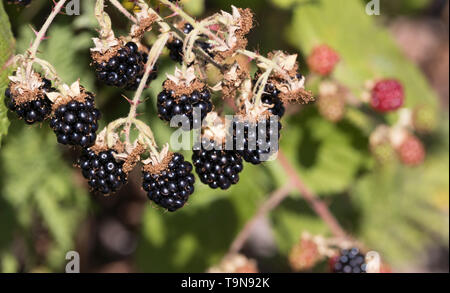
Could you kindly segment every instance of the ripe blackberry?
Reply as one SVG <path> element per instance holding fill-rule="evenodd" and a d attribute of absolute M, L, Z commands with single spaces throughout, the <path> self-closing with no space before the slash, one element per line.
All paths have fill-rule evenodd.
<path fill-rule="evenodd" d="M 246 162 L 248 162 L 257 165 L 268 159 L 272 155 L 278 151 L 278 146 L 273 144 L 278 143 L 282 126 L 280 122 L 269 118 L 275 116 L 271 115 L 266 118 L 255 121 L 250 121 L 246 119 L 232 122 L 232 129 L 234 148 Z M 278 139 L 275 143 L 271 138 L 272 135 L 276 135 Z M 276 126 L 271 128 L 271 124 Z"/>
<path fill-rule="evenodd" d="M 145 65 L 148 59 L 147 53 L 139 51 L 137 44 L 133 42 L 129 42 L 116 51 L 115 55 L 106 60 L 97 55 L 93 55 L 94 62 L 93 62 L 96 72 L 97 78 L 108 85 L 126 89 L 127 90 L 137 90 L 145 71 Z M 157 69 L 156 65 L 149 77 L 147 83 L 148 84 L 157 78 Z"/>
<path fill-rule="evenodd" d="M 33 124 L 37 122 L 41 122 L 45 120 L 51 114 L 52 104 L 45 94 L 46 93 L 55 91 L 55 89 L 51 87 L 51 81 L 47 79 L 42 78 L 43 85 L 29 95 L 21 95 L 20 91 L 18 91 L 14 83 L 10 83 L 10 85 L 5 91 L 5 95 L 8 109 L 15 112 L 16 114 L 28 124 Z"/>
<path fill-rule="evenodd" d="M 280 92 L 273 84 L 269 83 L 267 85 L 266 83 L 265 91 L 261 98 L 261 101 L 265 104 L 271 106 L 271 108 L 269 108 L 269 112 L 281 118 L 284 114 L 285 112 L 285 108 L 283 102 L 280 100 L 279 95 Z"/>
<path fill-rule="evenodd" d="M 30 4 L 31 2 L 31 0 L 7 0 L 8 3 L 12 4 L 16 4 L 22 6 L 26 6 Z"/>
<path fill-rule="evenodd" d="M 172 212 L 177 210 L 184 206 L 194 191 L 195 176 L 191 173 L 193 168 L 191 163 L 185 161 L 183 155 L 176 153 L 167 155 L 163 162 L 157 165 L 145 165 L 143 171 L 143 188 L 147 193 L 148 198 L 160 206 Z"/>
<path fill-rule="evenodd" d="M 88 180 L 89 185 L 92 189 L 94 191 L 100 192 L 104 194 L 109 194 L 118 190 L 121 186 L 127 182 L 127 175 L 123 170 L 124 161 L 118 161 L 113 157 L 117 152 L 111 149 L 108 149 L 97 153 L 89 148 L 85 148 L 77 162 L 82 171 L 83 176 Z"/>
<path fill-rule="evenodd" d="M 84 147 L 89 147 L 95 144 L 96 138 L 96 132 L 98 128 L 97 122 L 100 118 L 101 115 L 99 110 L 95 108 L 94 95 L 89 92 L 84 92 L 85 97 L 78 97 L 70 99 L 67 99 L 55 105 L 53 115 L 50 121 L 50 126 L 54 131 L 57 137 L 58 142 L 65 145 L 78 145 Z"/>
<path fill-rule="evenodd" d="M 396 80 L 382 80 L 377 82 L 372 91 L 371 99 L 370 103 L 373 109 L 377 111 L 382 113 L 392 111 L 399 109 L 403 105 L 405 96 L 403 87 L 401 83 Z"/>
<path fill-rule="evenodd" d="M 189 121 L 189 128 L 184 127 L 184 130 L 191 130 L 197 121 L 194 121 L 194 112 L 194 108 L 201 110 L 201 117 L 202 121 L 208 113 L 212 111 L 213 107 L 211 100 L 211 95 L 208 89 L 205 87 L 200 91 L 195 90 L 189 95 L 175 96 L 175 91 L 163 90 L 158 96 L 157 101 L 158 115 L 161 119 L 169 122 L 175 115 L 184 115 Z"/>
<path fill-rule="evenodd" d="M 203 183 L 214 189 L 220 188 L 224 190 L 228 189 L 233 184 L 237 184 L 239 180 L 239 174 L 243 169 L 242 159 L 237 152 L 229 150 L 224 150 L 222 145 L 220 150 L 215 149 L 217 148 L 216 142 L 204 139 L 203 140 L 201 150 L 194 150 L 192 160 L 196 171 L 202 183 Z"/>
<path fill-rule="evenodd" d="M 349 250 L 342 250 L 339 257 L 336 260 L 333 266 L 333 273 L 366 273 L 365 255 L 361 254 L 358 248 L 353 248 Z"/>

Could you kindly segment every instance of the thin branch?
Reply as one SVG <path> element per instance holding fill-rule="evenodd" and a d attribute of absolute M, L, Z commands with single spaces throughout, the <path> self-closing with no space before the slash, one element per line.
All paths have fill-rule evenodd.
<path fill-rule="evenodd" d="M 348 238 L 347 234 L 336 219 L 332 214 L 325 203 L 319 199 L 317 195 L 315 194 L 306 186 L 301 178 L 294 168 L 287 159 L 281 149 L 278 153 L 278 159 L 288 175 L 295 187 L 300 193 L 302 197 L 306 200 L 311 207 L 316 213 L 328 226 L 333 234 L 337 237 Z"/>
<path fill-rule="evenodd" d="M 30 61 L 27 67 L 27 75 L 28 77 L 31 72 L 34 58 L 35 58 L 36 54 L 41 42 L 43 39 L 49 27 L 53 21 L 56 16 L 61 10 L 66 1 L 67 0 L 60 0 L 56 5 L 51 13 L 48 17 L 45 22 L 36 36 L 36 38 L 32 45 L 28 51 L 28 57 Z"/>
<path fill-rule="evenodd" d="M 271 211 L 275 208 L 287 197 L 288 197 L 293 188 L 293 183 L 287 183 L 286 185 L 280 188 L 271 194 L 264 202 L 260 207 L 254 216 L 248 221 L 232 243 L 226 257 L 230 255 L 238 253 L 240 251 L 247 240 L 256 222 L 261 218 L 267 215 Z"/>
<path fill-rule="evenodd" d="M 118 0 L 109 0 L 111 4 L 116 7 L 119 11 L 120 12 L 126 17 L 134 23 L 137 23 L 137 19 L 124 7 L 122 5 Z"/>

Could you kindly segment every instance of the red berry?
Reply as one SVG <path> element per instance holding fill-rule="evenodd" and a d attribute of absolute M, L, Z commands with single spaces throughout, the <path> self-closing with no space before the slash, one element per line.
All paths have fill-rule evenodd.
<path fill-rule="evenodd" d="M 409 166 L 416 166 L 422 164 L 425 158 L 426 152 L 424 147 L 421 141 L 417 138 L 411 135 L 404 140 L 397 150 L 399 155 L 399 157 L 402 163 Z"/>
<path fill-rule="evenodd" d="M 402 85 L 398 80 L 388 79 L 377 82 L 372 90 L 371 103 L 372 108 L 379 112 L 386 112 L 393 111 L 398 109 L 403 106 L 404 100 L 404 89 Z"/>
<path fill-rule="evenodd" d="M 337 52 L 328 46 L 326 45 L 322 45 L 313 49 L 312 54 L 308 57 L 307 62 L 310 69 L 312 71 L 323 76 L 329 75 L 334 69 L 337 63 L 339 62 L 340 58 Z"/>

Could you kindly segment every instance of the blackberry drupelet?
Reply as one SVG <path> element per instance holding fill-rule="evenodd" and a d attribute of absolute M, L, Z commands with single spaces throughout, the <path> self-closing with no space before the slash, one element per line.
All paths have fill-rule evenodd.
<path fill-rule="evenodd" d="M 271 139 L 271 135 L 275 130 L 277 133 L 278 141 L 280 137 L 280 133 L 282 126 L 278 120 L 276 129 L 271 129 L 270 118 L 266 118 L 264 121 L 256 122 L 246 120 L 242 121 L 235 121 L 232 124 L 232 131 L 234 143 L 234 147 L 242 158 L 247 162 L 256 165 L 260 164 L 278 151 L 278 148 Z M 239 139 L 243 139 L 239 143 Z M 263 158 L 264 155 L 266 159 Z"/>
<path fill-rule="evenodd" d="M 37 122 L 41 122 L 48 118 L 51 113 L 52 105 L 51 101 L 47 97 L 44 93 L 55 91 L 55 89 L 51 87 L 51 81 L 45 78 L 41 80 L 44 83 L 39 89 L 35 98 L 26 102 L 18 103 L 10 87 L 5 90 L 5 96 L 7 99 L 7 106 L 9 110 L 13 111 L 28 124 L 33 124 Z"/>
<path fill-rule="evenodd" d="M 220 188 L 224 190 L 228 189 L 233 184 L 237 184 L 239 180 L 239 174 L 243 169 L 243 163 L 241 158 L 236 151 L 224 150 L 222 145 L 221 150 L 215 150 L 216 142 L 208 140 L 202 143 L 202 150 L 194 150 L 192 160 L 196 171 L 202 183 L 203 183 L 214 189 Z"/>
<path fill-rule="evenodd" d="M 148 198 L 160 206 L 172 212 L 177 210 L 184 206 L 194 191 L 195 176 L 191 173 L 193 168 L 191 163 L 185 161 L 183 156 L 178 153 L 174 153 L 164 167 L 164 164 L 160 170 L 150 170 L 144 166 L 143 175 L 143 188 L 147 193 Z"/>
<path fill-rule="evenodd" d="M 157 102 L 158 114 L 161 119 L 169 122 L 174 116 L 179 115 L 184 115 L 189 121 L 189 128 L 184 130 L 191 130 L 194 125 L 194 108 L 199 108 L 201 111 L 201 117 L 202 121 L 210 111 L 211 112 L 213 108 L 213 105 L 211 101 L 211 95 L 208 89 L 206 87 L 201 91 L 193 91 L 189 96 L 185 95 L 178 97 L 173 97 L 174 93 L 170 91 L 165 90 L 158 95 Z"/>
<path fill-rule="evenodd" d="M 31 0 L 7 0 L 8 3 L 15 4 L 22 6 L 26 6 L 30 4 L 31 2 Z"/>
<path fill-rule="evenodd" d="M 285 108 L 283 103 L 278 96 L 280 92 L 273 84 L 269 83 L 267 83 L 265 89 L 265 93 L 262 95 L 261 100 L 263 103 L 267 105 L 272 106 L 269 110 L 269 112 L 281 118 L 284 114 L 285 112 Z"/>
<path fill-rule="evenodd" d="M 361 254 L 358 248 L 354 248 L 347 250 L 342 250 L 340 255 L 334 264 L 333 269 L 333 273 L 366 273 L 365 255 Z"/>
<path fill-rule="evenodd" d="M 138 87 L 145 72 L 145 65 L 148 59 L 148 55 L 144 52 L 140 52 L 136 43 L 132 42 L 128 42 L 117 51 L 116 55 L 110 58 L 106 61 L 100 62 L 94 61 L 94 65 L 96 72 L 97 78 L 108 85 L 126 89 L 127 90 L 136 90 Z M 156 79 L 157 77 L 157 69 L 156 65 L 149 77 L 147 84 Z"/>
<path fill-rule="evenodd" d="M 127 176 L 122 168 L 124 163 L 118 161 L 114 158 L 115 150 L 110 149 L 97 153 L 92 150 L 86 148 L 82 150 L 82 154 L 78 160 L 78 164 L 82 171 L 83 176 L 88 180 L 88 183 L 92 190 L 105 194 L 109 194 L 117 191 L 121 186 L 127 182 Z"/>
<path fill-rule="evenodd" d="M 50 122 L 50 126 L 54 131 L 57 137 L 58 142 L 65 145 L 78 145 L 82 147 L 89 147 L 95 144 L 96 138 L 96 132 L 98 129 L 98 121 L 101 115 L 99 110 L 95 108 L 94 97 L 92 93 L 86 92 L 87 97 L 82 101 L 71 100 L 64 104 L 58 106 L 54 111 L 54 113 Z"/>

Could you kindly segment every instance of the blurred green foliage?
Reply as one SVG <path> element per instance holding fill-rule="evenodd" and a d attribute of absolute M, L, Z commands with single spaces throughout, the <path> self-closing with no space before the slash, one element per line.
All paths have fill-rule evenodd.
<path fill-rule="evenodd" d="M 428 159 L 424 166 L 412 170 L 394 163 L 381 169 L 374 163 L 368 151 L 368 132 L 371 126 L 359 110 L 351 110 L 342 122 L 335 124 L 322 119 L 314 105 L 309 105 L 297 114 L 284 120 L 281 145 L 283 152 L 309 186 L 329 203 L 331 210 L 346 229 L 369 247 L 377 250 L 392 264 L 401 264 L 433 241 L 448 245 L 448 203 L 445 211 L 437 197 L 448 196 L 448 115 L 443 113 L 440 131 L 427 139 Z M 76 171 L 47 127 L 26 127 L 11 114 L 11 128 L 0 150 L 0 230 L 0 271 L 32 270 L 35 266 L 44 265 L 54 271 L 62 271 L 65 251 L 75 249 L 74 240 L 79 223 L 89 215 L 91 203 L 85 187 L 77 181 Z M 338 50 L 342 59 L 333 77 L 350 88 L 355 95 L 360 95 L 366 80 L 381 77 L 395 77 L 405 83 L 408 107 L 424 101 L 438 107 L 438 100 L 418 68 L 402 55 L 381 23 L 382 18 L 366 16 L 363 0 L 243 0 L 239 1 L 223 0 L 211 1 L 185 0 L 186 8 L 196 16 L 213 13 L 219 9 L 228 10 L 231 4 L 253 8 L 258 24 L 250 38 L 250 48 L 266 53 L 274 49 L 282 49 L 299 53 L 303 71 L 307 71 L 302 60 L 315 45 L 326 43 Z M 167 213 L 148 205 L 143 216 L 140 241 L 134 259 L 139 270 L 146 272 L 202 272 L 221 259 L 236 235 L 270 193 L 286 183 L 286 172 L 275 160 L 258 167 L 246 165 L 239 184 L 226 192 L 214 191 L 199 183 L 188 205 L 177 213 Z M 49 31 L 49 39 L 42 44 L 40 56 L 53 64 L 68 84 L 79 78 L 83 85 L 97 94 L 97 102 L 104 114 L 103 124 L 127 114 L 128 106 L 119 91 L 98 85 L 89 64 L 89 49 L 96 27 L 92 7 L 83 3 L 81 16 L 71 17 L 61 15 Z M 331 235 L 329 230 L 297 193 L 293 194 L 269 216 L 279 251 L 268 262 L 281 271 L 288 270 L 286 256 L 303 231 Z M 21 11 L 9 6 L 8 11 L 17 40 L 17 52 L 22 52 L 28 47 L 34 36 L 28 25 L 40 26 L 50 8 L 41 1 L 33 1 L 32 10 Z M 155 111 L 155 99 L 167 72 L 173 71 L 173 64 L 165 56 L 160 63 L 159 77 L 144 94 L 153 98 L 139 107 L 140 118 L 152 126 L 159 144 L 167 142 L 173 130 L 157 118 Z M 49 251 L 42 261 L 33 246 L 33 232 L 37 221 L 49 231 L 52 241 Z M 13 44 L 0 2 L 0 64 L 12 54 L 4 44 Z M 402 1 L 411 3 L 400 10 L 381 1 L 389 15 L 401 12 L 408 14 L 423 8 L 427 1 Z M 26 267 L 22 267 L 13 246 L 17 239 L 26 240 Z M 127 31 L 127 23 L 113 9 L 109 8 L 118 35 Z M 6 132 L 8 123 L 2 102 L 0 108 L 0 135 Z M 0 74 L 0 91 L 7 84 L 3 70 Z M 388 123 L 395 123 L 396 114 L 387 116 Z"/>

